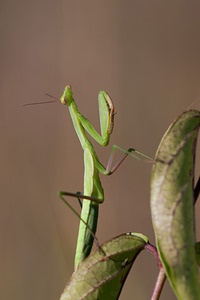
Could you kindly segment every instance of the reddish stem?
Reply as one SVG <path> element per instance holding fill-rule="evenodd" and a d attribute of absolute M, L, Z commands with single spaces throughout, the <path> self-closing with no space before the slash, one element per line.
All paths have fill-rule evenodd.
<path fill-rule="evenodd" d="M 155 286 L 153 292 L 151 299 L 152 300 L 158 300 L 160 297 L 161 292 L 166 279 L 166 276 L 165 271 L 163 267 L 161 267 L 157 278 Z"/>
<path fill-rule="evenodd" d="M 166 279 L 166 276 L 164 268 L 161 261 L 158 253 L 157 248 L 149 243 L 148 242 L 145 246 L 145 249 L 149 251 L 153 254 L 157 261 L 159 269 L 160 269 L 156 282 L 151 299 L 152 300 L 158 300 L 160 296 L 164 283 Z"/>

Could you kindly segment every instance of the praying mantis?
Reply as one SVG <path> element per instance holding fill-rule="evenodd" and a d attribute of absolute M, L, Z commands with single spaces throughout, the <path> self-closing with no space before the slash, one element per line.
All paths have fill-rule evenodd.
<path fill-rule="evenodd" d="M 132 151 L 147 158 L 150 158 L 133 148 L 129 148 L 127 151 L 115 145 L 113 145 L 106 169 L 101 163 L 98 158 L 93 146 L 87 136 L 85 131 L 102 146 L 107 146 L 113 129 L 114 121 L 114 107 L 111 99 L 107 93 L 103 91 L 99 92 L 98 98 L 99 104 L 99 113 L 100 119 L 101 135 L 95 130 L 91 124 L 79 111 L 73 97 L 71 87 L 70 85 L 66 86 L 60 99 L 61 103 L 68 106 L 74 127 L 84 152 L 84 195 L 79 195 L 66 192 L 58 192 L 59 197 L 78 215 L 71 207 L 62 196 L 72 196 L 83 199 L 78 237 L 75 258 L 75 271 L 83 260 L 90 254 L 93 244 L 94 236 L 96 232 L 98 216 L 98 210 L 99 204 L 103 203 L 104 199 L 104 193 L 99 176 L 99 172 L 105 175 L 110 175 L 115 172 L 122 162 Z M 115 149 L 121 150 L 125 153 L 121 159 L 111 169 L 112 160 Z M 139 159 L 138 157 L 132 154 L 134 158 Z"/>
<path fill-rule="evenodd" d="M 99 92 L 98 98 L 99 106 L 99 111 L 101 134 L 98 134 L 89 121 L 82 115 L 80 113 L 73 97 L 71 86 L 67 84 L 60 99 L 62 104 L 68 106 L 74 128 L 81 144 L 84 154 L 84 194 L 76 193 L 78 194 L 60 191 L 58 194 L 62 201 L 66 203 L 71 210 L 79 217 L 80 221 L 76 250 L 74 266 L 76 270 L 85 258 L 90 254 L 95 236 L 97 225 L 99 204 L 103 203 L 104 199 L 104 193 L 99 176 L 99 172 L 105 175 L 110 175 L 114 173 L 128 155 L 130 155 L 137 159 L 140 159 L 135 155 L 131 154 L 132 151 L 148 159 L 152 159 L 144 154 L 133 148 L 129 148 L 127 151 L 116 145 L 113 145 L 106 169 L 100 162 L 92 144 L 87 136 L 86 132 L 102 146 L 107 146 L 114 126 L 114 107 L 111 99 L 107 93 L 103 91 Z M 78 198 L 81 208 L 81 215 L 79 215 L 73 207 L 64 198 L 64 196 L 70 196 Z M 113 154 L 117 148 L 125 153 L 119 161 L 112 167 Z M 59 100 L 53 97 L 54 98 L 53 102 Z M 80 198 L 84 199 L 82 204 Z M 47 102 L 39 102 L 43 104 Z M 30 103 L 33 104 L 40 104 L 38 103 Z"/>

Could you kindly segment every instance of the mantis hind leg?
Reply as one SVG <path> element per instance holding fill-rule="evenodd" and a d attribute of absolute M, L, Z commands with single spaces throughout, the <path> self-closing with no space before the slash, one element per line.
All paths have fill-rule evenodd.
<path fill-rule="evenodd" d="M 90 253 L 92 248 L 93 242 L 94 241 L 98 250 L 100 249 L 98 240 L 95 235 L 96 231 L 98 215 L 98 204 L 102 203 L 102 199 L 97 199 L 96 197 L 84 195 L 79 192 L 80 193 L 71 193 L 62 191 L 58 191 L 58 195 L 60 198 L 72 211 L 80 220 L 79 231 L 79 233 L 75 258 L 75 271 L 81 263 Z M 72 206 L 68 201 L 63 197 L 68 196 L 83 199 L 82 211 L 81 216 Z M 90 211 L 88 218 L 85 218 L 85 209 L 87 210 L 88 206 L 89 208 L 89 213 Z"/>
<path fill-rule="evenodd" d="M 76 194 L 77 195 L 77 199 L 82 210 L 82 204 L 81 200 L 79 196 L 83 194 L 82 193 L 78 191 Z"/>
<path fill-rule="evenodd" d="M 96 239 L 95 235 L 86 222 L 82 219 L 80 215 L 69 203 L 64 197 L 65 196 L 70 196 L 78 198 L 83 198 L 87 197 L 87 200 L 93 201 L 95 202 L 96 200 L 99 204 L 99 200 L 93 197 L 91 197 L 80 194 L 71 193 L 67 192 L 60 191 L 57 193 L 60 198 L 72 211 L 85 225 L 90 232 L 94 239 L 97 246 L 97 248 L 99 248 L 99 244 L 97 238 Z M 81 204 L 82 206 L 82 203 Z"/>

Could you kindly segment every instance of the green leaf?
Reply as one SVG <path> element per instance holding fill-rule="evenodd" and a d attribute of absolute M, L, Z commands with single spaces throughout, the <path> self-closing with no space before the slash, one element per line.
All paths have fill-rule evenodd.
<path fill-rule="evenodd" d="M 198 277 L 198 272 L 195 249 L 194 212 L 194 200 L 193 196 L 194 192 L 194 162 L 196 142 L 197 135 L 200 124 L 200 111 L 191 110 L 184 113 L 174 121 L 165 134 L 159 146 L 156 156 L 152 174 L 151 187 L 151 208 L 152 216 L 159 254 L 169 280 L 178 299 L 185 300 L 200 300 L 200 291 Z"/>
<path fill-rule="evenodd" d="M 144 235 L 136 233 L 129 233 L 127 234 L 123 234 L 114 238 L 100 246 L 100 249 L 95 251 L 86 259 L 85 259 L 76 272 L 74 272 L 61 297 L 60 300 L 77 300 L 81 299 L 94 300 L 98 299 L 101 300 L 111 300 L 118 299 L 120 293 L 126 278 L 134 261 L 141 250 L 143 250 L 148 240 Z"/>

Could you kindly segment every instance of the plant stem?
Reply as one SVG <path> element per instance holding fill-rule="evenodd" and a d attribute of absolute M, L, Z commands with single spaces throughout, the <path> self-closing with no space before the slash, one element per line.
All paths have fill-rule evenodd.
<path fill-rule="evenodd" d="M 153 254 L 157 261 L 159 269 L 160 269 L 156 282 L 153 293 L 152 295 L 151 300 L 158 300 L 160 296 L 164 283 L 166 279 L 166 275 L 161 261 L 156 247 L 149 243 L 147 243 L 145 247 L 145 249 L 149 251 Z"/>
<path fill-rule="evenodd" d="M 152 300 L 158 300 L 160 297 L 161 292 L 165 281 L 166 280 L 166 276 L 165 271 L 163 267 L 161 267 L 158 275 L 156 283 L 154 289 L 151 299 Z"/>
<path fill-rule="evenodd" d="M 162 263 L 161 261 L 156 247 L 148 242 L 145 246 L 145 249 L 152 253 L 156 259 L 158 264 L 158 267 L 161 268 L 162 268 Z"/>

